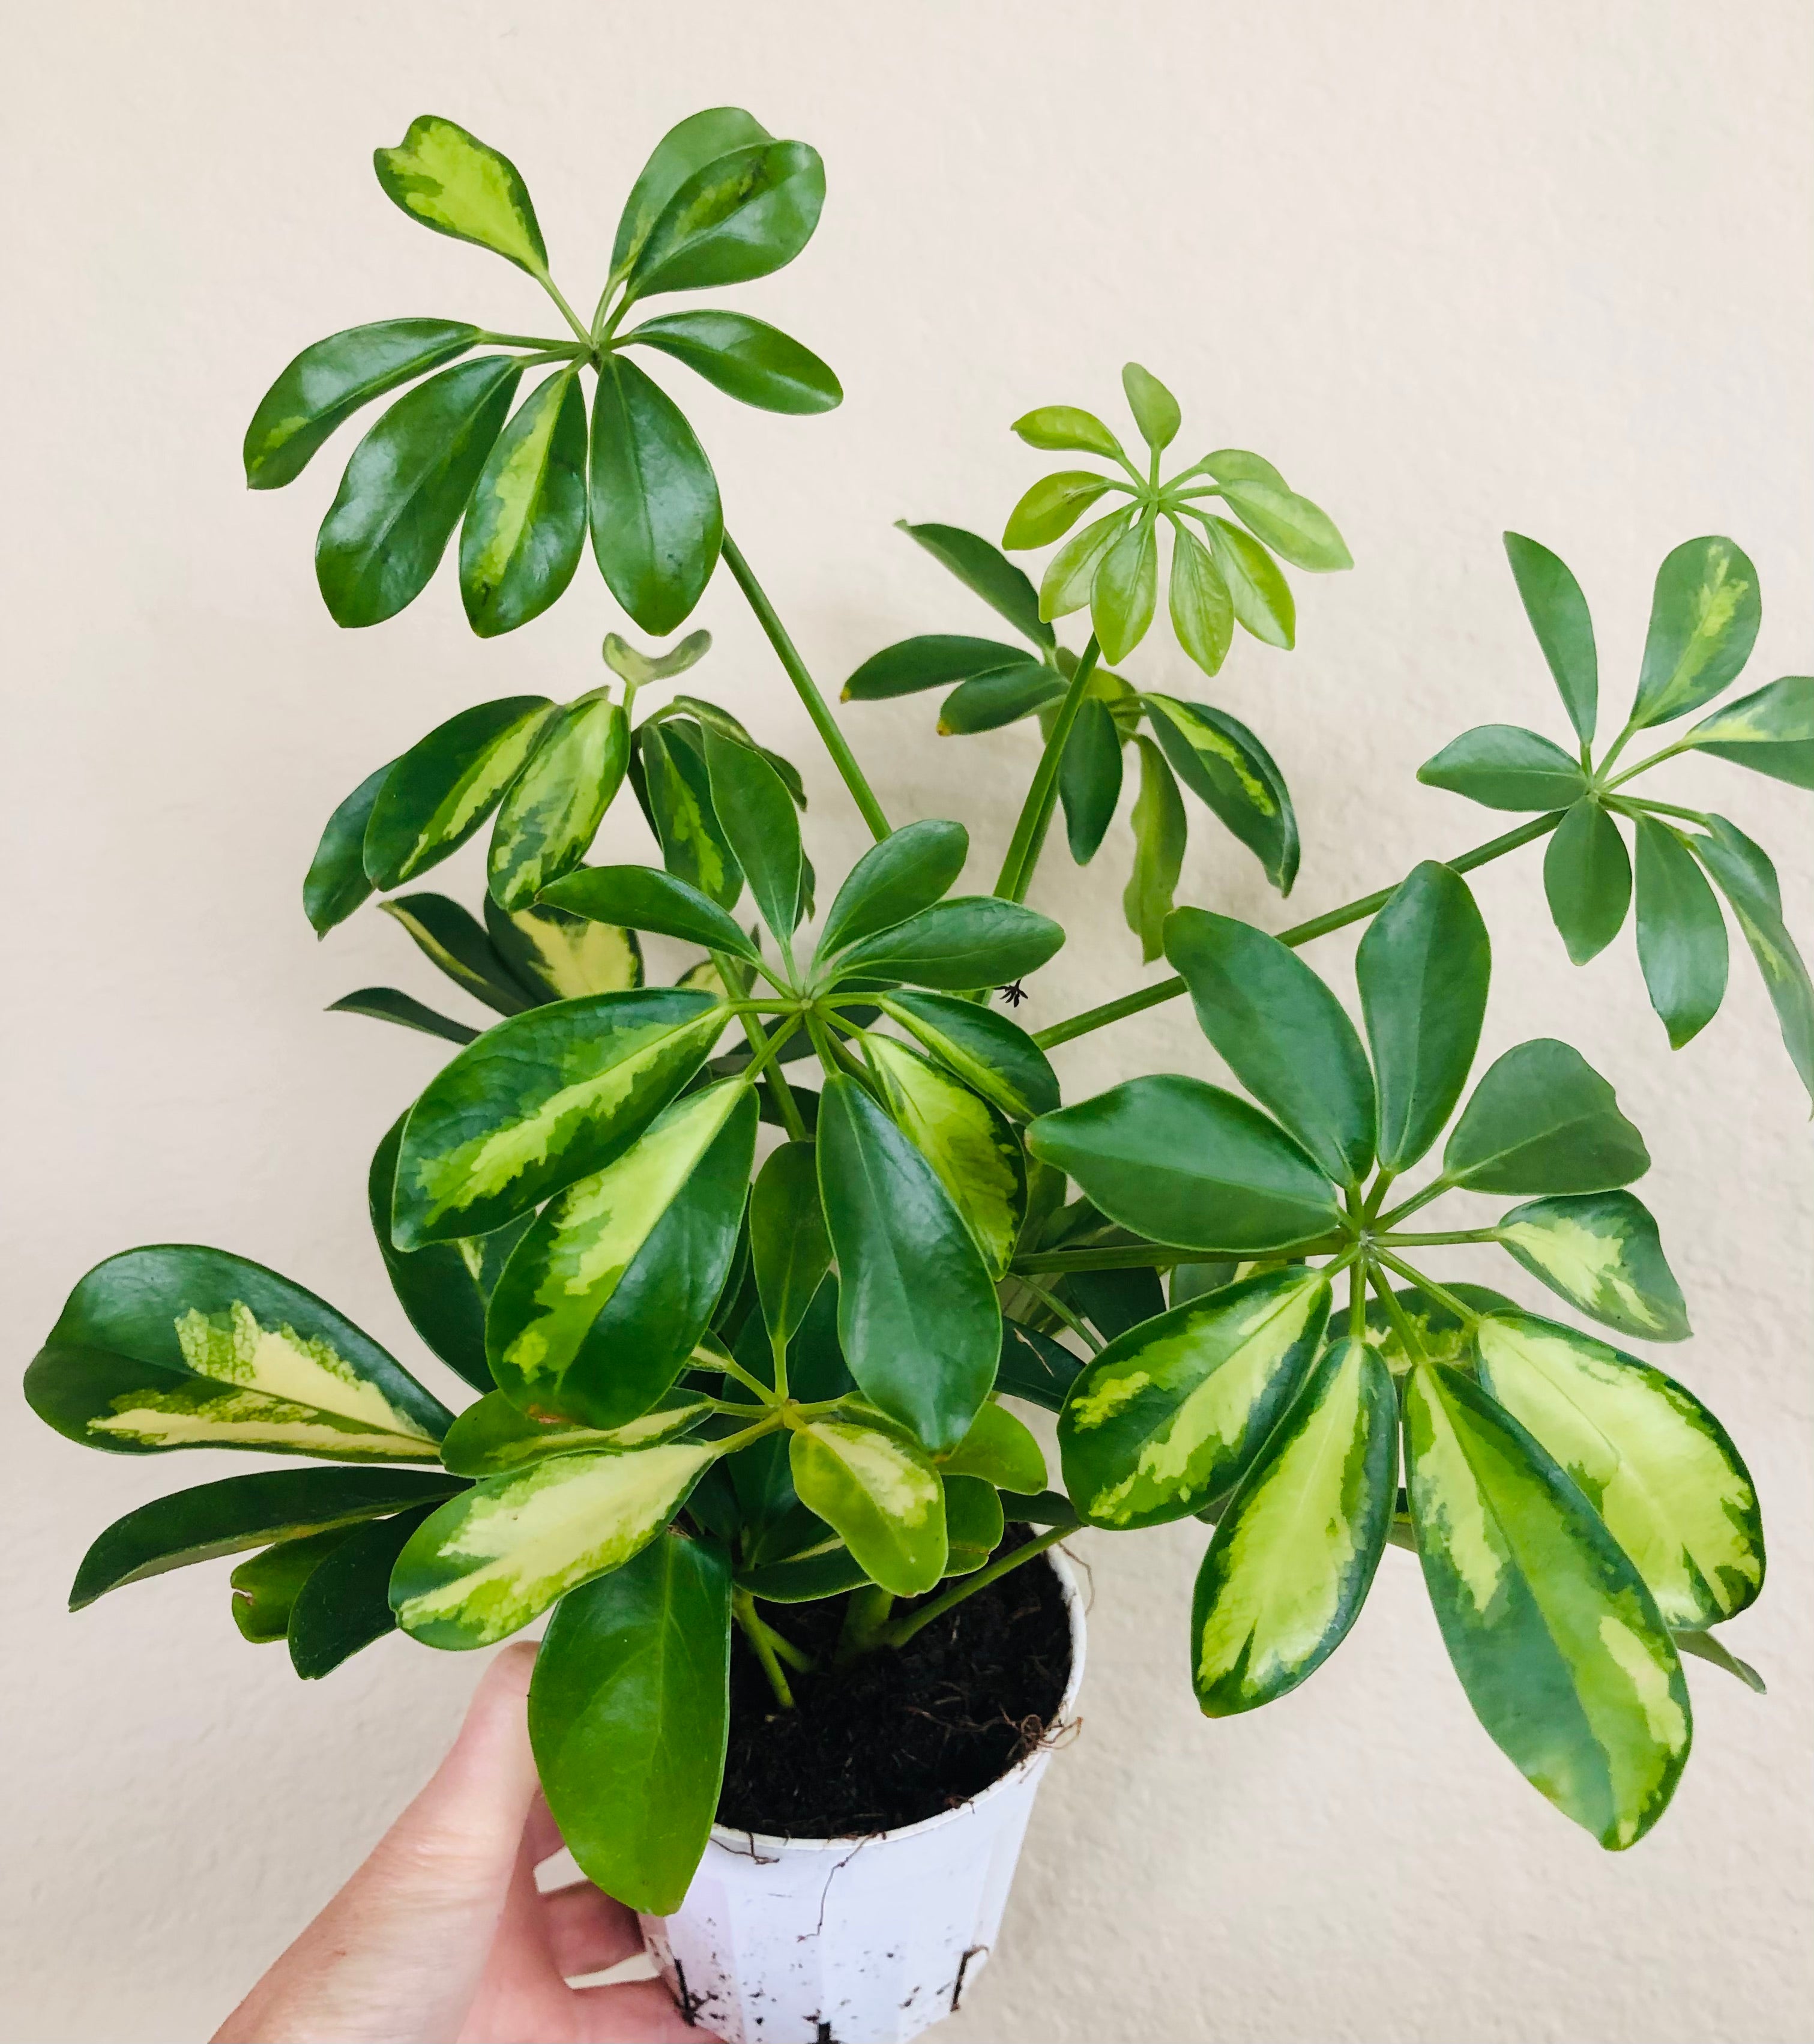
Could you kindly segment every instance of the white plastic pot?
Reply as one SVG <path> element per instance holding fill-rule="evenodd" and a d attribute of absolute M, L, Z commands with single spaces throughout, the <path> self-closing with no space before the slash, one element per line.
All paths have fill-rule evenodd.
<path fill-rule="evenodd" d="M 863 1838 L 790 1838 L 717 1827 L 678 1914 L 641 1919 L 647 1946 L 664 1981 L 694 2021 L 730 2044 L 901 2044 L 956 2010 L 995 1945 L 1028 1819 L 1051 1750 L 1047 1742 L 968 1803 L 913 1825 Z M 1054 1548 L 1046 1554 L 1063 1592 L 1070 1627 L 1071 1670 L 1051 1729 L 1069 1721 L 1084 1672 L 1085 1631 L 1082 1598 L 1069 1564 Z"/>

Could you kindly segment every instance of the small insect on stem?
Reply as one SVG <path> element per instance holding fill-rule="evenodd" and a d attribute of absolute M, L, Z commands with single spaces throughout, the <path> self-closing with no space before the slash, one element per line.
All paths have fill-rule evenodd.
<path fill-rule="evenodd" d="M 1020 980 L 1017 980 L 997 989 L 1001 997 L 1009 1007 L 1016 1009 L 1028 998 L 1027 992 Z"/>

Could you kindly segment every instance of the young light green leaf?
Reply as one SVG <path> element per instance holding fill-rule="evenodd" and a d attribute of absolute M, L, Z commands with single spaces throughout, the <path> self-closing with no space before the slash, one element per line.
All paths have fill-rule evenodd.
<path fill-rule="evenodd" d="M 1737 676 L 1750 655 L 1762 618 L 1757 571 L 1747 555 L 1728 538 L 1707 537 L 1688 541 L 1671 551 L 1658 569 L 1641 671 L 1631 720 L 1636 728 L 1649 728 L 1689 713 L 1718 694 Z"/>
<path fill-rule="evenodd" d="M 1584 796 L 1572 805 L 1550 840 L 1543 862 L 1543 884 L 1552 918 L 1574 965 L 1584 965 L 1612 942 L 1624 923 L 1631 892 L 1631 868 L 1622 836 L 1612 818 L 1593 796 Z"/>
<path fill-rule="evenodd" d="M 1021 663 L 1021 650 L 1001 642 L 958 635 L 922 635 L 888 647 L 863 663 L 844 685 L 841 700 L 878 701 L 922 691 Z"/>
<path fill-rule="evenodd" d="M 1687 741 L 1701 750 L 1801 788 L 1814 788 L 1814 676 L 1787 676 L 1727 706 L 1691 729 Z"/>
<path fill-rule="evenodd" d="M 488 638 L 516 629 L 552 606 L 570 584 L 582 551 L 587 523 L 586 413 L 575 366 L 557 370 L 534 390 L 496 439 L 474 490 L 463 527 L 459 559 L 461 593 L 469 622 L 477 635 Z"/>
<path fill-rule="evenodd" d="M 1615 1540 L 1643 1577 L 1665 1622 L 1674 1628 L 1705 1626 L 1728 1618 L 1754 1601 L 1764 1581 L 1765 1555 L 1757 1499 L 1747 1470 L 1722 1426 L 1697 1399 L 1663 1373 L 1578 1331 L 1514 1309 L 1489 1316 L 1478 1330 L 1481 1378 L 1494 1398 L 1538 1439 L 1584 1492 Z"/>
<path fill-rule="evenodd" d="M 751 1194 L 749 1219 L 751 1254 L 764 1323 L 774 1343 L 787 1343 L 806 1314 L 830 1266 L 832 1247 L 821 1203 L 815 1148 L 807 1142 L 785 1143 L 771 1155 L 758 1175 Z"/>
<path fill-rule="evenodd" d="M 1334 522 L 1312 501 L 1267 480 L 1240 479 L 1224 485 L 1222 498 L 1261 541 L 1293 566 L 1310 572 L 1334 572 L 1352 567 L 1352 558 Z"/>
<path fill-rule="evenodd" d="M 547 888 L 544 899 L 550 905 L 603 924 L 625 926 L 694 942 L 753 962 L 761 955 L 733 919 L 699 891 L 672 874 L 640 865 L 586 867 Z"/>
<path fill-rule="evenodd" d="M 540 1000 L 561 1000 L 590 993 L 633 989 L 644 983 L 644 967 L 638 937 L 631 928 L 592 921 L 547 903 L 535 903 L 521 910 L 505 912 L 487 894 L 484 906 L 486 926 L 494 947 L 516 979 Z"/>
<path fill-rule="evenodd" d="M 800 253 L 816 229 L 824 201 L 825 175 L 818 152 L 801 141 L 752 141 L 706 161 L 674 190 L 640 244 L 625 272 L 625 299 L 749 281 L 779 270 Z"/>
<path fill-rule="evenodd" d="M 1186 840 L 1187 825 L 1182 799 L 1164 755 L 1151 740 L 1141 735 L 1134 740 L 1140 766 L 1140 789 L 1130 816 L 1135 841 L 1135 859 L 1123 896 L 1124 919 L 1141 942 L 1143 962 L 1150 962 L 1163 954 L 1163 925 L 1172 910 Z"/>
<path fill-rule="evenodd" d="M 1156 601 L 1156 537 L 1153 521 L 1144 516 L 1120 536 L 1102 557 L 1091 586 L 1091 620 L 1105 660 L 1116 664 L 1133 651 L 1150 627 Z"/>
<path fill-rule="evenodd" d="M 976 1476 L 941 1474 L 947 1539 L 947 1556 L 944 1573 L 945 1578 L 972 1573 L 986 1565 L 1000 1544 L 1006 1526 L 1001 1498 L 993 1485 Z"/>
<path fill-rule="evenodd" d="M 1385 1546 L 1397 1490 L 1397 1400 L 1390 1374 L 1376 1351 L 1362 1340 L 1332 1342 L 1223 1511 L 1197 1580 L 1192 1612 L 1193 1684 L 1200 1708 L 1212 1718 L 1236 1715 L 1278 1699 L 1305 1681 L 1341 1643 L 1359 1614 Z"/>
<path fill-rule="evenodd" d="M 1312 970 L 1276 938 L 1238 920 L 1186 907 L 1174 911 L 1164 925 L 1165 955 L 1186 981 L 1203 1032 L 1247 1090 L 1271 1112 L 1333 1181 L 1358 1184 L 1373 1162 L 1377 1126 L 1374 1079 L 1357 1032 L 1336 997 Z"/>
<path fill-rule="evenodd" d="M 1317 1238 L 1336 1226 L 1339 1212 L 1331 1185 L 1307 1155 L 1268 1116 L 1232 1093 L 1189 1077 L 1163 1074 L 1135 1079 L 1030 1124 L 1025 1139 L 1032 1155 L 1068 1173 L 1105 1215 L 1148 1239 L 1186 1247 L 1253 1254 L 1274 1251 Z"/>
<path fill-rule="evenodd" d="M 1597 648 L 1589 607 L 1576 578 L 1556 555 L 1535 541 L 1508 531 L 1502 540 L 1524 607 L 1577 736 L 1584 745 L 1591 743 L 1596 728 L 1598 683 Z"/>
<path fill-rule="evenodd" d="M 375 799 L 363 837 L 366 873 L 378 888 L 389 889 L 421 874 L 450 855 L 481 827 L 520 773 L 555 709 L 547 697 L 509 697 L 461 711 L 417 742 L 394 763 Z"/>
<path fill-rule="evenodd" d="M 434 231 L 491 249 L 540 280 L 548 275 L 547 252 L 528 190 L 513 163 L 444 117 L 424 116 L 414 119 L 399 146 L 374 151 L 374 164 L 381 187 L 402 210 Z"/>
<path fill-rule="evenodd" d="M 1814 1097 L 1814 987 L 1801 955 L 1782 920 L 1781 897 L 1774 869 L 1765 854 L 1726 819 L 1709 816 L 1710 836 L 1690 839 L 1690 846 L 1725 894 L 1755 959 L 1776 1012 L 1785 1046 L 1805 1088 Z"/>
<path fill-rule="evenodd" d="M 944 1493 L 937 1470 L 917 1443 L 874 1427 L 829 1418 L 810 1422 L 792 1432 L 789 1453 L 794 1485 L 802 1502 L 834 1529 L 872 1581 L 895 1596 L 915 1596 L 932 1589 L 944 1574 L 947 1551 Z"/>
<path fill-rule="evenodd" d="M 633 734 L 631 777 L 642 793 L 669 871 L 726 910 L 734 906 L 743 889 L 744 876 L 712 807 L 700 727 L 670 720 L 655 727 L 646 722 Z"/>
<path fill-rule="evenodd" d="M 1329 1303 L 1329 1287 L 1319 1272 L 1294 1266 L 1251 1278 L 1172 1308 L 1117 1336 L 1076 1375 L 1060 1414 L 1058 1432 L 1065 1487 L 1080 1514 L 1092 1523 L 1120 1529 L 1155 1524 L 1189 1516 L 1227 1492 L 1244 1472 L 1302 1385 L 1322 1339 Z"/>
<path fill-rule="evenodd" d="M 601 1430 L 564 1420 L 539 1421 L 528 1418 L 500 1391 L 491 1390 L 457 1417 L 441 1444 L 443 1466 L 459 1474 L 477 1478 L 503 1474 L 559 1455 L 578 1452 L 635 1450 L 653 1446 L 688 1432 L 713 1411 L 712 1400 L 702 1394 L 677 1389 L 665 1393 L 649 1411 L 619 1427 Z"/>
<path fill-rule="evenodd" d="M 325 828 L 303 884 L 303 906 L 310 924 L 320 938 L 348 916 L 375 891 L 363 865 L 363 840 L 369 819 L 390 770 L 388 763 L 370 775 L 336 808 Z"/>
<path fill-rule="evenodd" d="M 1031 583 L 1025 574 L 986 540 L 965 529 L 937 523 L 897 522 L 898 527 L 1041 650 L 1052 648 L 1055 637 L 1040 609 Z"/>
<path fill-rule="evenodd" d="M 467 910 L 446 897 L 427 892 L 398 897 L 381 905 L 382 910 L 403 928 L 424 955 L 462 989 L 502 1015 L 514 1015 L 534 1005 L 532 996 L 515 980 L 485 931 Z"/>
<path fill-rule="evenodd" d="M 841 385 L 829 366 L 800 343 L 771 325 L 739 313 L 714 310 L 667 314 L 645 322 L 623 336 L 620 344 L 649 346 L 680 361 L 733 398 L 761 409 L 795 416 L 821 413 L 836 407 L 843 400 Z"/>
<path fill-rule="evenodd" d="M 674 632 L 693 611 L 717 562 L 724 530 L 719 491 L 710 464 L 685 417 L 657 385 L 621 354 L 611 354 L 599 371 L 594 403 L 590 471 L 590 525 L 594 557 L 613 595 L 643 630 L 660 636 Z"/>
<path fill-rule="evenodd" d="M 1025 492 L 1009 517 L 1001 544 L 1011 551 L 1037 548 L 1053 544 L 1070 529 L 1082 513 L 1114 486 L 1110 480 L 1091 471 L 1059 471 L 1040 479 Z"/>
<path fill-rule="evenodd" d="M 937 728 L 940 735 L 970 735 L 1002 728 L 1056 702 L 1064 694 L 1064 686 L 1051 667 L 1037 661 L 1020 656 L 1010 665 L 969 678 L 952 691 L 941 708 Z"/>
<path fill-rule="evenodd" d="M 1287 488 L 1285 478 L 1274 465 L 1249 451 L 1229 448 L 1217 450 L 1203 458 L 1197 467 L 1209 474 L 1217 482 L 1258 481 L 1270 483 L 1281 489 Z"/>
<path fill-rule="evenodd" d="M 944 1476 L 980 1478 L 995 1488 L 1029 1496 L 1044 1490 L 1048 1479 L 1043 1454 L 1031 1430 L 1003 1407 L 992 1400 L 982 1405 L 970 1431 L 955 1448 L 935 1458 Z"/>
<path fill-rule="evenodd" d="M 1206 547 L 1180 522 L 1175 520 L 1169 590 L 1170 616 L 1179 645 L 1206 674 L 1215 675 L 1229 651 L 1234 624 L 1234 613 L 1228 587 Z"/>
<path fill-rule="evenodd" d="M 1020 905 L 991 896 L 947 897 L 894 925 L 844 947 L 832 962 L 838 980 L 854 976 L 905 981 L 935 989 L 964 990 L 1012 982 L 1043 966 L 1063 945 L 1065 935 L 1059 924 Z"/>
<path fill-rule="evenodd" d="M 238 1565 L 231 1573 L 232 1615 L 242 1637 L 252 1643 L 271 1643 L 286 1639 L 296 1597 L 315 1568 L 347 1539 L 352 1528 L 348 1526 L 279 1541 Z"/>
<path fill-rule="evenodd" d="M 713 642 L 710 632 L 701 629 L 693 632 L 665 653 L 657 657 L 641 652 L 615 632 L 606 633 L 601 644 L 602 656 L 608 667 L 621 678 L 640 689 L 660 681 L 674 678 L 697 665 L 709 652 Z M 697 699 L 678 695 L 672 699 L 678 705 L 690 704 L 696 711 L 701 707 Z"/>
<path fill-rule="evenodd" d="M 1056 1109 L 1060 1099 L 1058 1082 L 1047 1055 L 1026 1032 L 1005 1015 L 967 1001 L 913 989 L 881 996 L 880 1009 L 916 1036 L 922 1045 L 972 1089 L 1017 1120 Z"/>
<path fill-rule="evenodd" d="M 1081 704 L 1059 765 L 1059 788 L 1065 815 L 1069 847 L 1074 863 L 1086 866 L 1098 850 L 1118 805 L 1123 781 L 1122 741 L 1111 713 L 1100 698 L 1087 697 Z"/>
<path fill-rule="evenodd" d="M 1124 507 L 1092 522 L 1068 540 L 1046 565 L 1039 593 L 1039 616 L 1048 622 L 1090 605 L 1098 572 L 1106 556 L 1127 532 L 1135 513 Z"/>
<path fill-rule="evenodd" d="M 1640 815 L 1635 823 L 1638 952 L 1651 1004 L 1666 1026 L 1672 1050 L 1690 1041 L 1717 1012 L 1726 991 L 1729 964 L 1728 937 L 1718 901 L 1690 851 L 1674 830 L 1658 819 Z"/>
<path fill-rule="evenodd" d="M 620 220 L 612 253 L 612 275 L 620 278 L 629 270 L 662 213 L 682 185 L 706 165 L 732 152 L 772 140 L 769 133 L 744 110 L 731 107 L 705 110 L 675 124 L 658 144 L 631 191 Z"/>
<path fill-rule="evenodd" d="M 1137 363 L 1130 362 L 1124 366 L 1121 380 L 1128 405 L 1143 440 L 1155 454 L 1159 453 L 1175 438 L 1182 419 L 1175 397 L 1161 382 Z"/>
<path fill-rule="evenodd" d="M 1105 424 L 1086 410 L 1068 405 L 1050 405 L 1032 410 L 1013 422 L 1009 429 L 1027 444 L 1042 451 L 1075 451 L 1090 452 L 1109 459 L 1125 459 L 1120 442 Z"/>
<path fill-rule="evenodd" d="M 1228 714 L 1210 706 L 1155 694 L 1141 695 L 1154 735 L 1183 782 L 1259 859 L 1270 882 L 1282 894 L 1289 894 L 1297 874 L 1301 843 L 1294 811 L 1282 774 L 1255 733 Z"/>
<path fill-rule="evenodd" d="M 1223 519 L 1211 516 L 1202 518 L 1216 567 L 1228 588 L 1236 620 L 1251 635 L 1266 643 L 1289 651 L 1295 644 L 1295 604 L 1288 584 L 1270 552 L 1247 532 Z"/>
<path fill-rule="evenodd" d="M 1454 792 L 1489 808 L 1516 813 L 1570 808 L 1586 793 L 1586 782 L 1578 763 L 1549 740 L 1526 728 L 1507 724 L 1486 724 L 1465 732 L 1417 770 L 1419 782 Z"/>
<path fill-rule="evenodd" d="M 1689 1700 L 1673 1642 L 1642 1577 L 1580 1490 L 1532 1435 L 1471 1380 L 1444 1366 L 1421 1366 L 1405 1385 L 1407 1486 L 1424 1577 L 1454 1667 L 1484 1728 L 1536 1788 L 1612 1850 L 1632 1845 L 1662 1815 L 1685 1762 L 1692 1731 Z"/>
<path fill-rule="evenodd" d="M 799 922 L 802 905 L 802 846 L 794 804 L 780 777 L 759 751 L 705 728 L 705 752 L 713 809 L 745 876 L 759 911 L 777 938 L 786 944 Z"/>
<path fill-rule="evenodd" d="M 387 1595 L 392 1568 L 408 1541 L 436 1508 L 432 1502 L 411 1505 L 401 1512 L 356 1527 L 312 1570 L 297 1594 L 286 1628 L 290 1656 L 294 1672 L 303 1680 L 321 1679 L 364 1647 L 398 1629 Z"/>
<path fill-rule="evenodd" d="M 532 906 L 538 893 L 579 866 L 625 775 L 629 754 L 629 727 L 622 708 L 600 691 L 567 706 L 545 727 L 540 742 L 499 807 L 488 855 L 488 888 L 492 898 L 507 911 L 521 911 Z"/>
<path fill-rule="evenodd" d="M 1685 1340 L 1691 1333 L 1681 1291 L 1663 1254 L 1656 1222 L 1647 1208 L 1628 1191 L 1614 1190 L 1533 1201 L 1505 1213 L 1497 1225 L 1496 1237 L 1516 1261 L 1579 1309 L 1630 1335 L 1648 1340 Z"/>
<path fill-rule="evenodd" d="M 827 953 L 896 926 L 940 900 L 960 875 L 967 855 L 969 837 L 963 826 L 954 822 L 926 819 L 901 828 L 868 849 L 852 867 L 832 903 L 820 934 L 820 949 Z"/>
<path fill-rule="evenodd" d="M 1445 1127 L 1466 1083 L 1478 1043 L 1487 1000 L 1491 946 L 1485 923 L 1466 882 L 1452 868 L 1424 860 L 1398 886 L 1363 935 L 1356 955 L 1356 975 L 1378 1091 L 1378 1156 L 1385 1168 L 1402 1173 L 1424 1155 Z"/>
<path fill-rule="evenodd" d="M 1555 1039 L 1538 1038 L 1508 1050 L 1483 1075 L 1451 1135 L 1444 1153 L 1444 1176 L 1477 1192 L 1512 1193 L 1555 1193 L 1600 1191 L 1628 1184 L 1649 1170 L 1650 1158 L 1638 1131 L 1618 1110 L 1613 1089 L 1573 1048 Z"/>

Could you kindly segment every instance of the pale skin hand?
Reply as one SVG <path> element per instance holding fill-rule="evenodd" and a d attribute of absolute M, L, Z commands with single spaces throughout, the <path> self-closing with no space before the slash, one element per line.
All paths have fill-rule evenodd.
<path fill-rule="evenodd" d="M 213 2044 L 712 2044 L 706 2034 L 687 2024 L 658 1980 L 574 1989 L 565 1978 L 601 1971 L 643 1949 L 635 1915 L 586 1883 L 540 1895 L 532 1869 L 562 1843 L 539 1791 L 526 1727 L 526 1698 L 536 1650 L 526 1643 L 505 1650 L 482 1678 L 458 1739 L 433 1777 L 334 1899 L 284 1953 L 217 2031 Z"/>

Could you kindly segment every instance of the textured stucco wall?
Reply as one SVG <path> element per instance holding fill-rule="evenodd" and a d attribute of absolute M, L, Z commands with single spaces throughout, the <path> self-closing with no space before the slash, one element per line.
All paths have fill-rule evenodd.
<path fill-rule="evenodd" d="M 21 1365 L 70 1282 L 99 1255 L 135 1241 L 218 1242 L 272 1262 L 415 1354 L 365 1231 L 363 1181 L 371 1145 L 435 1066 L 429 1040 L 337 1016 L 321 1005 L 351 986 L 393 978 L 426 996 L 436 978 L 370 915 L 317 949 L 296 905 L 297 883 L 330 804 L 399 743 L 481 697 L 595 679 L 599 634 L 620 622 L 590 569 L 553 617 L 495 647 L 467 633 L 450 579 L 386 628 L 342 634 L 312 582 L 309 544 L 350 435 L 299 486 L 248 499 L 239 436 L 252 405 L 298 346 L 338 326 L 411 312 L 544 317 L 532 284 L 506 266 L 413 230 L 374 188 L 372 146 L 425 108 L 447 112 L 507 150 L 530 179 L 559 271 L 583 301 L 648 147 L 682 113 L 743 102 L 822 148 L 832 179 L 823 229 L 806 259 L 736 302 L 799 332 L 837 365 L 850 394 L 821 421 L 787 422 L 686 394 L 721 474 L 732 523 L 828 683 L 913 629 L 986 629 L 988 618 L 889 527 L 902 513 L 995 528 L 1039 464 L 1005 423 L 1038 402 L 1109 405 L 1135 354 L 1181 392 L 1189 441 L 1248 445 L 1339 516 L 1360 564 L 1302 590 L 1301 651 L 1286 659 L 1243 640 L 1212 693 L 1274 744 L 1306 835 L 1301 913 L 1491 834 L 1492 820 L 1419 786 L 1415 765 L 1466 724 L 1501 717 L 1560 725 L 1497 534 L 1516 525 L 1555 544 L 1581 574 L 1597 613 L 1608 694 L 1628 688 L 1657 559 L 1693 533 L 1726 531 L 1747 546 L 1767 612 L 1753 675 L 1806 668 L 1809 650 L 1810 232 L 1814 229 L 1814 27 L 1795 1 L 916 6 L 95 3 L 12 12 L 6 159 L 8 1049 L 6 1175 L 10 1340 Z M 1392 1553 L 1352 1640 L 1305 1691 L 1233 1723 L 1197 1718 L 1185 1680 L 1190 1524 L 1080 1546 L 1096 1592 L 1084 1736 L 1051 1771 L 997 1962 L 950 2034 L 976 2039 L 1566 2040 L 1760 2043 L 1805 2034 L 1813 1796 L 1805 1112 L 1749 960 L 1700 1042 L 1672 1058 L 1648 1012 L 1628 932 L 1599 962 L 1571 970 L 1528 854 L 1482 877 L 1501 970 L 1488 1052 L 1535 1032 L 1573 1040 L 1616 1080 L 1658 1167 L 1647 1194 L 1689 1295 L 1699 1338 L 1671 1366 L 1714 1399 L 1758 1478 L 1774 1582 L 1733 1642 L 1772 1683 L 1762 1701 L 1694 1666 L 1699 1747 L 1672 1812 L 1621 1858 L 1556 1817 L 1494 1753 L 1451 1677 L 1408 1556 Z M 7 1449 L 0 2032 L 17 2039 L 166 2039 L 201 2034 L 332 1887 L 418 1778 L 456 1721 L 471 1664 L 387 1642 L 317 1689 L 240 1642 L 222 1568 L 141 1585 L 75 1619 L 60 1609 L 74 1562 L 102 1523 L 157 1492 L 230 1472 L 228 1458 L 133 1463 L 84 1454 L 0 1403 Z M 1026 734 L 935 743 L 924 702 L 853 713 L 848 727 L 896 815 L 958 813 L 985 877 L 999 855 Z M 821 870 L 860 848 L 861 830 L 742 608 L 721 580 L 698 619 L 720 636 L 704 680 L 805 764 Z M 1072 920 L 1033 1020 L 1135 982 L 1117 898 L 1126 825 L 1079 875 L 1061 851 L 1036 897 Z M 1777 851 L 1793 919 L 1814 934 L 1804 808 L 1793 792 L 1714 764 L 1683 774 Z M 1143 1068 L 1213 1070 L 1188 1016 L 1175 1006 L 1078 1046 L 1063 1062 L 1075 1091 Z M 1200 827 L 1187 896 L 1278 924 L 1255 867 Z M 1136 669 L 1163 685 L 1192 680 L 1157 633 Z M 626 803 L 605 841 L 641 856 Z"/>

